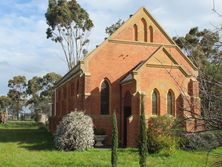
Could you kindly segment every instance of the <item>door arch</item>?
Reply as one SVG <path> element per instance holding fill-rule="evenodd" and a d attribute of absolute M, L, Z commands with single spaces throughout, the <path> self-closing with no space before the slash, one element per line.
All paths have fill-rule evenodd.
<path fill-rule="evenodd" d="M 131 98 L 131 94 L 128 90 L 125 94 L 124 98 L 123 113 L 123 147 L 126 147 L 127 145 L 127 138 L 128 130 L 127 126 L 128 122 L 128 118 L 130 117 L 132 113 Z"/>

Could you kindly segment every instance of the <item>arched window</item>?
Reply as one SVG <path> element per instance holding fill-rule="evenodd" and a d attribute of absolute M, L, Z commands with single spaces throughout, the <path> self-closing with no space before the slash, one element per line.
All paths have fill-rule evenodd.
<path fill-rule="evenodd" d="M 110 114 L 109 113 L 109 101 L 110 91 L 109 84 L 106 80 L 104 81 L 103 82 L 101 86 L 101 93 L 100 106 L 100 110 L 101 114 L 106 115 Z"/>
<path fill-rule="evenodd" d="M 144 32 L 144 42 L 147 42 L 147 23 L 145 19 L 143 17 L 141 20 L 143 24 Z"/>
<path fill-rule="evenodd" d="M 136 24 L 135 23 L 133 27 L 134 29 L 134 40 L 137 41 L 138 41 L 138 28 Z"/>
<path fill-rule="evenodd" d="M 155 89 L 152 94 L 152 115 L 158 115 L 159 113 L 159 94 L 157 90 Z"/>
<path fill-rule="evenodd" d="M 151 26 L 149 26 L 149 30 L 150 38 L 150 42 L 153 42 L 153 27 Z"/>
<path fill-rule="evenodd" d="M 167 112 L 169 115 L 173 115 L 174 113 L 174 96 L 172 91 L 170 90 L 167 95 Z"/>

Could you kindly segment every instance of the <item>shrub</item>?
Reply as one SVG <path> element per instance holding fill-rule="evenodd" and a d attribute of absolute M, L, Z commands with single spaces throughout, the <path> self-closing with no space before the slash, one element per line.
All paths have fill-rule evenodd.
<path fill-rule="evenodd" d="M 160 137 L 158 142 L 160 143 L 160 144 L 162 148 L 160 151 L 161 154 L 165 156 L 169 156 L 175 153 L 176 151 L 176 149 L 178 145 L 178 139 L 174 136 L 162 136 L 161 139 Z"/>
<path fill-rule="evenodd" d="M 148 124 L 149 122 L 149 128 L 154 134 L 159 135 L 172 135 L 176 129 L 176 127 L 174 125 L 175 121 L 173 117 L 172 116 L 164 115 L 165 116 L 160 116 L 152 117 L 150 118 Z"/>
<path fill-rule="evenodd" d="M 179 138 L 178 139 L 175 135 L 175 122 L 173 117 L 169 116 L 157 116 L 159 117 L 154 117 L 150 118 L 147 133 L 147 145 L 148 151 L 150 154 L 155 153 L 159 153 L 163 154 L 167 156 L 173 154 L 176 150 L 177 145 Z"/>
<path fill-rule="evenodd" d="M 186 133 L 182 135 L 182 139 L 180 145 L 182 149 L 189 150 L 208 150 L 213 149 L 217 147 L 222 146 L 222 132 L 220 131 L 211 131 L 213 132 L 207 131 L 209 132 L 204 132 L 190 133 Z"/>
<path fill-rule="evenodd" d="M 56 148 L 60 150 L 69 151 L 75 150 L 79 150 L 81 151 L 93 147 L 94 141 L 93 123 L 91 117 L 83 114 L 85 113 L 76 111 L 70 113 L 65 116 L 64 117 L 57 127 L 54 140 Z"/>
<path fill-rule="evenodd" d="M 154 136 L 153 131 L 148 128 L 147 133 L 147 148 L 149 153 L 151 154 L 160 152 L 160 151 L 162 148 L 161 144 L 157 141 L 157 136 Z"/>

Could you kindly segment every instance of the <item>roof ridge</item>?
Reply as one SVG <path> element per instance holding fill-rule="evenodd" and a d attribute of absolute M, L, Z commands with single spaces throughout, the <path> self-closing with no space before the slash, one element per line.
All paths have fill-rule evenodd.
<path fill-rule="evenodd" d="M 124 79 L 121 79 L 120 83 L 123 84 L 121 83 L 125 83 L 125 82 L 130 80 L 133 79 L 132 76 L 133 78 L 132 74 L 133 76 L 132 72 L 137 68 L 143 64 L 145 60 L 141 60 L 138 64 L 128 71 L 127 74 L 122 78 Z"/>
<path fill-rule="evenodd" d="M 134 70 L 136 72 L 141 68 L 142 68 L 143 65 L 155 54 L 162 48 L 165 46 L 162 45 L 156 49 L 147 59 L 145 59 L 143 63 L 139 66 L 137 66 L 139 67 Z"/>

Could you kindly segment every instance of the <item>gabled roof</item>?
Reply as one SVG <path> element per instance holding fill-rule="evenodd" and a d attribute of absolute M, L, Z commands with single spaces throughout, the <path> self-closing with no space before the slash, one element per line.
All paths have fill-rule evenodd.
<path fill-rule="evenodd" d="M 86 55 L 83 61 L 86 60 L 94 54 L 99 50 L 101 49 L 103 45 L 111 40 L 113 40 L 116 35 L 124 29 L 127 28 L 128 24 L 135 19 L 135 18 L 139 13 L 144 12 L 153 22 L 165 36 L 169 41 L 172 45 L 176 45 L 175 43 L 170 37 L 158 23 L 150 13 L 143 7 L 142 7 L 137 11 L 126 21 L 110 36 L 99 45 L 98 46 L 98 47 L 94 49 Z M 141 43 L 141 41 L 136 41 L 137 43 Z"/>
<path fill-rule="evenodd" d="M 143 65 L 144 61 L 142 61 L 139 63 L 131 70 L 130 71 L 120 82 L 120 84 L 122 84 L 132 80 L 133 78 L 133 73 L 132 72 L 136 69 L 142 65 Z"/>
<path fill-rule="evenodd" d="M 146 60 L 142 61 L 138 64 L 131 70 L 129 72 L 120 82 L 120 84 L 123 84 L 133 80 L 134 79 L 134 75 L 139 73 L 140 70 L 146 67 L 154 67 L 158 68 L 173 69 L 178 69 L 186 76 L 191 76 L 191 74 L 185 69 L 181 66 L 179 64 L 167 50 L 164 46 L 161 46 L 155 50 Z M 159 61 L 158 59 L 154 57 L 159 54 L 162 50 L 172 63 L 170 64 L 163 64 L 160 59 Z M 158 63 L 153 63 L 152 59 L 156 59 Z"/>
<path fill-rule="evenodd" d="M 54 87 L 59 87 L 61 85 L 76 74 L 81 71 L 81 64 L 80 66 L 81 62 L 80 60 L 78 63 L 78 64 L 69 71 L 57 82 L 56 83 Z"/>
<path fill-rule="evenodd" d="M 137 15 L 142 12 L 144 12 L 152 21 L 164 35 L 169 41 L 172 44 L 176 45 L 176 44 L 171 38 L 158 23 L 155 19 L 146 9 L 147 8 L 141 7 L 136 13 L 131 16 L 133 17 L 131 17 L 120 27 L 108 38 L 111 39 L 112 39 L 120 32 L 125 28 L 127 27 L 130 22 L 134 20 Z"/>
<path fill-rule="evenodd" d="M 181 50 L 176 44 L 164 30 L 158 23 L 150 13 L 143 7 L 142 7 L 134 14 L 122 25 L 109 37 L 101 43 L 98 47 L 93 50 L 88 54 L 86 56 L 83 61 L 85 61 L 90 57 L 91 57 L 101 49 L 106 43 L 110 42 L 114 42 L 126 44 L 132 44 L 145 45 L 156 46 L 160 46 L 165 45 L 169 47 L 174 47 L 184 58 L 191 66 L 194 70 L 197 70 L 197 68 L 190 60 Z M 128 27 L 128 25 L 142 12 L 144 12 L 152 21 L 163 34 L 169 41 L 172 44 L 154 43 L 145 42 L 137 41 L 130 41 L 124 40 L 114 39 L 116 35 L 126 28 Z"/>
<path fill-rule="evenodd" d="M 162 64 L 162 62 L 156 58 L 154 56 L 158 54 L 159 52 L 163 51 L 166 55 L 172 62 L 173 64 L 177 64 L 178 65 L 177 61 L 172 57 L 174 56 L 171 56 L 171 55 L 166 49 L 164 46 L 160 46 L 146 61 L 143 63 L 147 63 L 151 61 L 151 59 L 155 58 L 154 59 L 159 63 L 157 64 Z"/>
<path fill-rule="evenodd" d="M 180 53 L 184 58 L 191 66 L 194 70 L 198 70 L 197 69 L 195 66 L 180 49 L 170 37 L 158 23 L 150 13 L 143 7 L 142 7 L 131 17 L 115 32 L 108 38 L 104 41 L 96 48 L 86 55 L 82 61 L 81 62 L 82 65 L 78 64 L 71 70 L 58 82 L 57 83 L 55 87 L 58 87 L 64 83 L 68 80 L 73 77 L 74 73 L 76 73 L 82 70 L 84 74 L 85 72 L 85 70 L 84 65 L 86 61 L 100 50 L 106 43 L 114 41 L 114 42 L 117 41 L 122 42 L 127 44 L 129 43 L 133 44 L 146 45 L 154 46 L 154 45 L 162 47 L 164 44 L 156 43 L 152 43 L 137 41 L 130 41 L 118 40 L 114 39 L 115 36 L 125 28 L 127 27 L 130 22 L 134 20 L 134 19 L 139 13 L 144 12 L 153 22 L 164 35 L 169 41 L 172 44 L 167 44 L 165 45 L 171 47 L 175 47 Z M 147 60 L 139 63 L 140 65 L 138 66 L 133 70 L 134 72 L 140 69 L 147 62 L 149 58 Z M 130 79 L 130 73 L 125 77 L 127 78 L 125 81 Z M 181 66 L 179 67 L 184 70 L 181 71 L 185 71 Z M 163 47 L 166 52 L 168 51 Z M 172 60 L 174 60 L 172 56 L 171 55 Z M 123 78 L 122 82 L 124 80 Z M 158 51 L 157 49 L 156 52 Z"/>
<path fill-rule="evenodd" d="M 164 46 L 160 46 L 152 55 L 147 58 L 147 60 L 146 60 L 132 72 L 137 73 L 143 68 L 148 67 L 168 68 L 178 68 L 185 76 L 189 76 L 192 75 L 178 63 L 176 59 L 174 59 L 174 58 L 167 50 Z M 168 58 L 172 61 L 172 64 L 163 64 L 163 62 L 162 62 L 156 58 L 155 57 L 157 54 L 161 52 L 162 50 Z M 158 63 L 154 63 L 149 60 L 152 60 L 153 57 Z"/>

